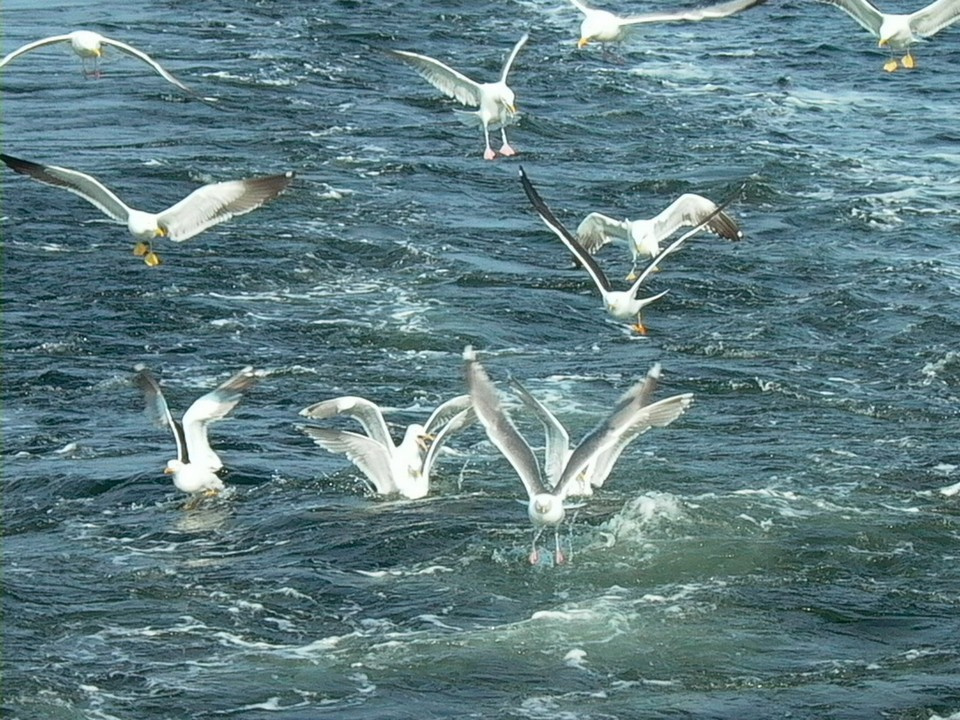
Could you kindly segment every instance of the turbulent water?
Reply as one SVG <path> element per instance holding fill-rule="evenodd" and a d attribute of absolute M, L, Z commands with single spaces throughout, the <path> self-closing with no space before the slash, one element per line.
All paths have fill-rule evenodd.
<path fill-rule="evenodd" d="M 84 26 L 141 47 L 216 104 L 193 101 L 132 57 L 108 51 L 99 80 L 83 77 L 80 60 L 61 44 L 18 58 L 3 70 L 3 152 L 94 173 L 132 205 L 159 211 L 203 182 L 296 170 L 296 184 L 275 203 L 181 244 L 160 243 L 164 264 L 152 270 L 131 254 L 132 238 L 80 198 L 3 170 L 3 715 L 12 718 L 678 718 L 947 718 L 960 714 L 960 497 L 940 491 L 960 482 L 960 123 L 960 29 L 948 29 L 917 51 L 918 70 L 886 74 L 874 39 L 837 9 L 812 2 L 776 0 L 724 22 L 648 28 L 608 58 L 596 47 L 576 50 L 579 15 L 561 0 L 327 2 L 190 0 L 113 3 L 7 0 L 2 11 L 4 53 L 34 39 Z M 495 383 L 517 377 L 581 437 L 655 361 L 665 369 L 658 397 L 692 391 L 696 403 L 676 423 L 641 436 L 562 534 L 570 563 L 529 565 L 531 531 L 517 475 L 476 426 L 453 439 L 434 472 L 431 495 L 417 502 L 372 496 L 346 458 L 324 452 L 296 429 L 301 407 L 350 393 L 385 405 L 395 432 L 464 389 L 461 352 L 472 343 Z M 532 211 L 516 179 L 519 162 L 559 217 L 572 228 L 590 210 L 630 218 L 652 215 L 683 191 L 727 199 L 747 236 L 738 244 L 703 235 L 665 262 L 645 291 L 669 293 L 645 313 L 646 338 L 605 314 L 589 279 Z M 266 375 L 211 436 L 228 469 L 228 492 L 191 509 L 160 470 L 175 451 L 170 434 L 149 424 L 131 374 L 137 362 L 153 368 L 176 412 L 248 363 Z M 484 162 L 481 131 L 458 122 L 453 105 L 385 49 L 408 49 L 440 58 L 477 79 L 495 79 L 505 55 L 524 31 L 532 33 L 510 76 L 522 117 L 508 132 L 519 158 Z M 617 285 L 630 267 L 626 249 L 611 246 L 597 256 Z M 541 447 L 541 428 L 511 403 L 522 429 Z M 637 2 L 617 7 L 639 12 L 671 4 Z"/>

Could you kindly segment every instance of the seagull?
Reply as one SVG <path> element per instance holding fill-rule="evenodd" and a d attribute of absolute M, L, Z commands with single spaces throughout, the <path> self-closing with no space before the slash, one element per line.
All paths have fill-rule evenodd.
<path fill-rule="evenodd" d="M 250 365 L 244 368 L 212 391 L 202 396 L 191 405 L 182 418 L 182 424 L 175 419 L 170 411 L 157 380 L 145 366 L 137 365 L 134 381 L 144 394 L 147 416 L 159 427 L 168 426 L 173 433 L 177 447 L 177 458 L 168 461 L 164 473 L 173 476 L 174 485 L 181 491 L 192 494 L 199 493 L 214 495 L 223 489 L 224 485 L 217 473 L 223 466 L 219 456 L 210 447 L 207 434 L 207 426 L 211 423 L 223 419 L 241 399 L 243 394 L 260 378 Z"/>
<path fill-rule="evenodd" d="M 99 78 L 99 70 L 96 65 L 103 54 L 103 45 L 111 46 L 148 64 L 163 78 L 189 94 L 196 95 L 194 91 L 177 79 L 146 53 L 134 47 L 120 41 L 108 38 L 96 32 L 84 30 L 78 30 L 70 33 L 48 37 L 29 43 L 6 55 L 0 62 L 0 69 L 17 57 L 37 48 L 61 42 L 69 42 L 73 50 L 82 60 L 86 71 L 86 60 L 90 58 L 94 60 L 94 75 Z"/>
<path fill-rule="evenodd" d="M 363 426 L 365 435 L 347 431 L 306 426 L 298 428 L 329 452 L 344 453 L 363 473 L 377 494 L 399 494 L 410 499 L 418 499 L 428 495 L 430 472 L 440 450 L 450 435 L 468 426 L 474 419 L 469 396 L 460 395 L 443 403 L 434 410 L 424 425 L 412 424 L 406 428 L 403 439 L 399 445 L 394 444 L 381 410 L 375 403 L 360 397 L 346 396 L 320 402 L 301 410 L 299 415 L 314 419 L 323 419 L 339 415 L 351 416 Z"/>
<path fill-rule="evenodd" d="M 635 318 L 634 331 L 646 335 L 647 329 L 641 321 L 641 312 L 644 307 L 664 296 L 668 290 L 646 298 L 637 298 L 636 294 L 644 281 L 659 265 L 662 260 L 679 248 L 682 243 L 701 229 L 713 216 L 709 218 L 661 251 L 627 291 L 615 291 L 605 274 L 592 256 L 558 220 L 544 202 L 521 167 L 519 171 L 521 182 L 529 200 L 547 227 L 555 233 L 572 253 L 577 261 L 584 266 L 600 292 L 607 312 L 616 318 L 627 320 Z"/>
<path fill-rule="evenodd" d="M 421 76 L 446 95 L 467 106 L 479 106 L 477 112 L 459 111 L 464 115 L 474 118 L 482 125 L 485 137 L 484 159 L 493 160 L 497 154 L 490 146 L 489 129 L 500 127 L 502 143 L 499 153 L 505 156 L 514 156 L 516 152 L 507 141 L 505 128 L 517 114 L 514 91 L 506 84 L 508 74 L 517 55 L 530 36 L 525 33 L 513 48 L 504 64 L 498 81 L 491 83 L 478 83 L 437 60 L 423 55 L 404 51 L 391 51 L 394 55 L 411 64 Z"/>
<path fill-rule="evenodd" d="M 672 22 L 693 22 L 726 17 L 765 2 L 765 0 L 731 0 L 708 6 L 675 11 L 649 13 L 628 17 L 622 17 L 608 11 L 591 8 L 579 0 L 569 0 L 584 16 L 580 30 L 581 36 L 577 44 L 578 48 L 583 48 L 591 42 L 606 43 L 621 42 L 625 39 L 633 26 L 644 24 Z"/>
<path fill-rule="evenodd" d="M 128 206 L 96 178 L 81 172 L 57 166 L 39 164 L 0 153 L 0 159 L 17 173 L 27 175 L 43 183 L 63 188 L 79 196 L 98 208 L 118 224 L 126 224 L 129 231 L 138 241 L 134 249 L 135 254 L 142 257 L 148 266 L 160 265 L 162 261 L 152 248 L 151 241 L 157 237 L 166 237 L 175 242 L 184 241 L 215 225 L 258 208 L 279 195 L 293 180 L 294 172 L 208 184 L 201 187 L 176 204 L 158 213 L 145 212 Z"/>
<path fill-rule="evenodd" d="M 879 47 L 888 47 L 895 51 L 907 51 L 901 59 L 890 58 L 883 66 L 886 71 L 893 72 L 902 64 L 903 68 L 912 69 L 916 67 L 916 62 L 909 49 L 909 45 L 930 37 L 960 19 L 960 0 L 939 0 L 911 14 L 893 14 L 883 13 L 868 0 L 820 0 L 842 9 L 863 27 L 879 38 Z"/>
<path fill-rule="evenodd" d="M 633 385 L 620 399 L 606 418 L 573 449 L 569 449 L 567 433 L 548 410 L 542 408 L 555 432 L 557 426 L 564 432 L 548 433 L 545 468 L 547 476 L 545 481 L 535 454 L 501 407 L 496 389 L 471 347 L 467 345 L 463 354 L 466 365 L 466 380 L 475 413 L 492 444 L 500 450 L 518 474 L 528 494 L 528 515 L 536 530 L 529 559 L 531 564 L 538 565 L 540 558 L 537 542 L 547 526 L 555 531 L 556 564 L 563 564 L 566 559 L 560 547 L 559 528 L 565 517 L 564 498 L 577 494 L 585 494 L 584 485 L 602 485 L 627 443 L 651 427 L 666 427 L 691 405 L 693 395 L 688 393 L 648 404 L 660 375 L 660 365 L 655 363 L 644 380 Z M 526 403 L 534 398 L 524 391 L 520 398 Z"/>
<path fill-rule="evenodd" d="M 620 221 L 596 212 L 588 214 L 577 228 L 577 236 L 584 248 L 591 253 L 595 253 L 607 244 L 619 240 L 627 240 L 631 252 L 633 267 L 626 280 L 631 281 L 636 278 L 636 267 L 640 256 L 654 258 L 660 253 L 660 242 L 682 227 L 698 226 L 733 242 L 743 238 L 743 233 L 732 218 L 722 211 L 718 212 L 719 208 L 714 202 L 700 195 L 688 193 L 682 195 L 658 215 L 648 219 L 633 220 L 625 219 Z"/>

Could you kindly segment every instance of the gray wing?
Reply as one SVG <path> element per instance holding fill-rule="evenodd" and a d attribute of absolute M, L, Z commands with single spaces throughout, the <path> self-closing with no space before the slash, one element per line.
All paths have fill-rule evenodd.
<path fill-rule="evenodd" d="M 568 249 L 587 271 L 601 292 L 609 292 L 612 288 L 611 284 L 596 261 L 557 219 L 529 180 L 521 165 L 519 173 L 522 186 L 529 200 L 545 225 L 558 236 Z"/>
<path fill-rule="evenodd" d="M 289 186 L 295 176 L 292 171 L 283 174 L 209 184 L 201 187 L 179 202 L 158 215 L 158 223 L 173 241 L 184 241 L 212 226 L 223 222 L 235 216 L 250 212 L 276 197 Z"/>
<path fill-rule="evenodd" d="M 937 1 L 912 14 L 909 21 L 911 31 L 916 35 L 927 37 L 931 36 L 960 19 L 960 0 L 938 0 Z"/>
<path fill-rule="evenodd" d="M 58 35 L 47 37 L 24 45 L 8 54 L 0 61 L 0 68 L 1 68 L 17 57 L 36 48 L 52 44 L 71 40 L 71 34 Z"/>
<path fill-rule="evenodd" d="M 470 407 L 454 415 L 434 436 L 423 462 L 422 473 L 428 480 L 431 469 L 439 453 L 449 436 L 467 427 L 476 420 L 475 411 Z"/>
<path fill-rule="evenodd" d="M 195 95 L 195 92 L 176 78 L 166 70 L 156 61 L 146 53 L 134 47 L 120 41 L 104 37 L 101 37 L 101 42 L 115 47 L 123 52 L 139 59 L 151 66 L 164 79 L 190 94 Z"/>
<path fill-rule="evenodd" d="M 518 41 L 513 48 L 504 64 L 501 72 L 500 81 L 505 83 L 509 72 L 520 50 L 529 39 L 529 34 L 525 33 Z"/>
<path fill-rule="evenodd" d="M 556 485 L 564 468 L 567 459 L 570 453 L 570 447 L 569 434 L 565 428 L 549 409 L 533 396 L 515 379 L 511 379 L 510 384 L 523 403 L 537 416 L 544 428 L 545 434 L 545 469 L 548 482 Z"/>
<path fill-rule="evenodd" d="M 391 494 L 399 492 L 392 475 L 388 450 L 369 437 L 348 431 L 305 426 L 299 428 L 318 445 L 330 452 L 344 454 L 365 476 L 378 494 Z"/>
<path fill-rule="evenodd" d="M 232 410 L 241 399 L 244 393 L 254 385 L 259 379 L 252 367 L 247 366 L 212 391 L 202 396 L 191 405 L 183 416 L 183 425 L 187 450 L 194 464 L 201 464 L 215 471 L 222 467 L 222 463 L 216 453 L 210 448 L 207 433 L 209 423 L 221 420 Z"/>
<path fill-rule="evenodd" d="M 629 17 L 622 21 L 623 25 L 669 22 L 694 22 L 712 19 L 724 18 L 763 3 L 766 0 L 730 0 L 716 4 L 679 11 L 652 13 Z"/>
<path fill-rule="evenodd" d="M 616 240 L 629 240 L 629 231 L 628 224 L 597 212 L 593 212 L 586 216 L 577 228 L 577 236 L 584 248 L 591 253 L 595 253 L 605 245 Z"/>
<path fill-rule="evenodd" d="M 150 371 L 143 364 L 138 364 L 134 368 L 137 372 L 133 380 L 143 394 L 146 406 L 146 413 L 151 422 L 161 428 L 168 427 L 173 433 L 177 446 L 177 458 L 184 463 L 189 463 L 189 458 L 182 428 L 172 415 L 158 383 Z"/>
<path fill-rule="evenodd" d="M 299 415 L 315 419 L 324 419 L 340 415 L 350 416 L 359 422 L 368 436 L 375 442 L 386 448 L 391 448 L 395 447 L 394 443 L 381 410 L 375 403 L 357 396 L 343 396 L 314 404 L 300 411 Z"/>
<path fill-rule="evenodd" d="M 879 36 L 880 28 L 883 22 L 883 14 L 868 0 L 819 0 L 822 2 L 836 6 L 847 13 L 860 25 L 875 35 Z"/>
<path fill-rule="evenodd" d="M 403 51 L 391 51 L 392 54 L 407 62 L 413 66 L 421 76 L 446 95 L 457 100 L 463 105 L 474 106 L 479 106 L 481 102 L 482 92 L 479 84 L 464 75 L 435 59 L 415 53 Z"/>
<path fill-rule="evenodd" d="M 116 222 L 126 225 L 130 210 L 114 193 L 92 176 L 73 170 L 56 166 L 43 165 L 4 154 L 0 154 L 0 159 L 17 173 L 26 175 L 40 182 L 65 189 L 79 196 L 96 207 Z"/>
<path fill-rule="evenodd" d="M 681 227 L 699 226 L 729 240 L 740 240 L 744 235 L 733 219 L 719 209 L 715 203 L 707 198 L 696 194 L 688 193 L 682 195 L 653 219 L 657 235 L 660 240 L 668 237 Z"/>
<path fill-rule="evenodd" d="M 512 424 L 503 411 L 497 396 L 497 392 L 485 371 L 478 361 L 472 348 L 468 346 L 464 351 L 466 381 L 475 412 L 491 442 L 497 447 L 514 468 L 524 485 L 530 497 L 550 491 L 544 485 L 536 457 L 527 443 Z"/>
<path fill-rule="evenodd" d="M 434 434 L 438 428 L 441 428 L 455 416 L 470 408 L 472 404 L 469 395 L 463 394 L 450 399 L 435 408 L 424 425 L 424 432 L 427 434 Z"/>

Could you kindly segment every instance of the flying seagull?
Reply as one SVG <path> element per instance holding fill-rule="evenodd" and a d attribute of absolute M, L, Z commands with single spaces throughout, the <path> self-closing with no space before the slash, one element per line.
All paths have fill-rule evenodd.
<path fill-rule="evenodd" d="M 634 26 L 645 24 L 675 22 L 695 22 L 704 20 L 724 18 L 764 2 L 766 0 L 730 0 L 712 5 L 681 10 L 649 13 L 626 17 L 622 17 L 605 10 L 591 8 L 579 0 L 569 0 L 584 16 L 580 30 L 580 38 L 577 44 L 580 49 L 592 42 L 604 44 L 622 42 Z"/>
<path fill-rule="evenodd" d="M 320 402 L 301 410 L 300 415 L 313 419 L 324 419 L 340 415 L 352 417 L 362 425 L 366 434 L 309 426 L 300 426 L 301 430 L 323 448 L 333 453 L 344 453 L 364 474 L 377 494 L 399 494 L 413 500 L 428 495 L 430 472 L 441 448 L 451 434 L 468 426 L 474 419 L 469 396 L 461 395 L 444 402 L 434 410 L 424 425 L 412 424 L 408 426 L 400 445 L 394 444 L 381 410 L 375 403 L 360 397 L 346 396 Z"/>
<path fill-rule="evenodd" d="M 184 241 L 215 225 L 258 208 L 279 195 L 293 180 L 294 172 L 208 184 L 201 187 L 176 204 L 158 213 L 145 212 L 128 206 L 96 178 L 81 172 L 57 166 L 39 164 L 0 153 L 0 159 L 17 173 L 27 175 L 43 183 L 63 188 L 81 197 L 99 209 L 118 224 L 126 224 L 129 231 L 138 241 L 133 251 L 152 267 L 162 262 L 150 243 L 157 237 L 166 237 L 175 242 Z"/>
<path fill-rule="evenodd" d="M 69 42 L 73 50 L 82 60 L 86 72 L 86 60 L 92 58 L 94 62 L 94 75 L 99 77 L 98 63 L 103 54 L 105 45 L 113 47 L 148 64 L 163 78 L 189 94 L 196 96 L 195 92 L 162 67 L 157 61 L 144 52 L 128 44 L 104 36 L 93 31 L 79 30 L 64 34 L 47 37 L 24 45 L 5 56 L 0 62 L 0 69 L 19 56 L 38 48 L 61 42 Z"/>
<path fill-rule="evenodd" d="M 502 139 L 500 154 L 507 156 L 515 155 L 516 151 L 508 144 L 505 129 L 514 119 L 517 112 L 514 92 L 506 83 L 508 74 L 517 55 L 528 39 L 528 34 L 524 34 L 513 48 L 504 64 L 498 81 L 491 83 L 478 83 L 437 60 L 424 55 L 403 51 L 391 51 L 393 55 L 411 64 L 421 76 L 446 95 L 467 106 L 479 106 L 477 111 L 459 111 L 465 116 L 482 124 L 485 138 L 484 159 L 493 160 L 497 154 L 490 146 L 489 129 L 499 127 Z"/>
<path fill-rule="evenodd" d="M 689 193 L 682 195 L 658 215 L 648 219 L 631 220 L 627 219 L 620 221 L 597 212 L 588 214 L 577 228 L 578 239 L 588 252 L 595 253 L 607 244 L 622 239 L 629 244 L 633 265 L 628 281 L 635 280 L 637 263 L 640 256 L 654 258 L 660 253 L 660 243 L 682 227 L 700 227 L 726 239 L 735 241 L 742 239 L 743 233 L 733 219 L 724 212 L 718 212 L 719 208 L 714 202 L 700 195 Z"/>
<path fill-rule="evenodd" d="M 644 380 L 634 385 L 621 397 L 607 417 L 572 450 L 568 446 L 566 433 L 548 439 L 545 480 L 534 452 L 501 407 L 497 391 L 469 345 L 463 354 L 466 365 L 466 380 L 474 410 L 488 437 L 515 469 L 528 493 L 528 515 L 536 530 L 529 559 L 532 564 L 538 564 L 540 558 L 537 541 L 547 527 L 554 528 L 557 565 L 566 561 L 560 546 L 559 528 L 565 517 L 564 498 L 577 494 L 586 494 L 583 486 L 602 484 L 627 444 L 638 435 L 651 427 L 665 427 L 682 414 L 692 402 L 692 394 L 679 395 L 654 403 L 649 403 L 660 375 L 659 364 L 653 366 Z M 553 424 L 560 425 L 551 414 L 543 408 Z M 527 394 L 520 397 L 528 404 L 532 397 Z"/>
<path fill-rule="evenodd" d="M 519 171 L 521 182 L 529 200 L 545 225 L 557 235 L 578 261 L 585 268 L 601 294 L 605 309 L 614 317 L 625 320 L 636 319 L 632 329 L 641 334 L 646 334 L 647 330 L 641 319 L 641 312 L 643 308 L 666 294 L 666 290 L 650 297 L 637 298 L 636 294 L 644 281 L 659 265 L 662 260 L 677 249 L 687 239 L 698 231 L 702 226 L 698 226 L 675 241 L 660 253 L 626 291 L 614 291 L 610 282 L 594 258 L 564 226 L 557 219 L 530 182 L 522 166 Z"/>
<path fill-rule="evenodd" d="M 173 476 L 174 485 L 183 492 L 215 495 L 225 487 L 217 473 L 224 466 L 216 452 L 210 447 L 208 439 L 208 425 L 225 417 L 239 402 L 244 392 L 251 388 L 260 377 L 249 365 L 212 391 L 202 396 L 190 406 L 182 418 L 182 424 L 173 417 L 157 381 L 149 370 L 142 365 L 137 365 L 134 381 L 144 394 L 147 415 L 158 427 L 169 427 L 173 434 L 177 447 L 177 458 L 168 461 L 164 473 Z"/>
<path fill-rule="evenodd" d="M 916 67 L 916 62 L 908 46 L 932 36 L 960 19 L 960 0 L 939 0 L 911 14 L 890 14 L 882 12 L 868 0 L 820 0 L 838 7 L 846 12 L 863 27 L 879 38 L 879 47 L 887 47 L 896 52 L 907 52 L 901 59 L 890 58 L 883 66 L 886 71 L 893 72 L 901 65 L 909 69 Z"/>

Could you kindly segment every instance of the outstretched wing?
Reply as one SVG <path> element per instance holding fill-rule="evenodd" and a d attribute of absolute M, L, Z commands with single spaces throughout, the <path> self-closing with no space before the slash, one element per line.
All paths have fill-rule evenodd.
<path fill-rule="evenodd" d="M 651 13 L 629 17 L 623 20 L 621 24 L 628 25 L 669 22 L 694 22 L 712 19 L 724 18 L 763 3 L 766 0 L 729 0 L 717 4 L 670 12 Z"/>
<path fill-rule="evenodd" d="M 527 391 L 517 380 L 511 379 L 510 383 L 512 388 L 526 406 L 537 416 L 544 428 L 545 434 L 545 469 L 548 482 L 555 486 L 560 477 L 570 452 L 569 434 L 566 429 L 548 408 Z"/>
<path fill-rule="evenodd" d="M 134 368 L 137 372 L 133 380 L 144 395 L 146 413 L 151 422 L 159 427 L 168 427 L 173 433 L 177 447 L 177 458 L 183 463 L 188 463 L 189 460 L 182 427 L 174 418 L 171 413 L 158 383 L 150 371 L 143 364 L 139 364 Z"/>
<path fill-rule="evenodd" d="M 299 428 L 317 444 L 330 452 L 343 454 L 361 470 L 377 494 L 391 494 L 399 492 L 392 475 L 388 450 L 370 437 L 342 430 L 304 426 Z"/>
<path fill-rule="evenodd" d="M 424 425 L 424 432 L 428 434 L 434 434 L 454 417 L 463 411 L 469 409 L 472 404 L 469 395 L 463 394 L 450 399 L 435 408 Z"/>
<path fill-rule="evenodd" d="M 214 471 L 218 470 L 222 467 L 222 463 L 217 455 L 209 446 L 207 430 L 209 424 L 223 419 L 239 402 L 245 392 L 260 379 L 251 366 L 247 366 L 212 391 L 202 396 L 193 403 L 183 416 L 183 423 L 186 445 L 192 463 L 205 466 Z"/>
<path fill-rule="evenodd" d="M 71 40 L 71 34 L 64 34 L 44 38 L 24 45 L 8 54 L 0 61 L 0 68 L 1 68 L 17 57 L 36 48 L 52 44 Z"/>
<path fill-rule="evenodd" d="M 914 34 L 924 37 L 932 36 L 944 28 L 960 19 L 960 3 L 955 0 L 938 0 L 911 15 L 909 22 L 911 30 Z"/>
<path fill-rule="evenodd" d="M 258 208 L 279 195 L 293 181 L 294 173 L 288 172 L 284 174 L 209 184 L 201 187 L 179 202 L 158 215 L 158 223 L 172 241 L 184 241 L 210 227 Z"/>
<path fill-rule="evenodd" d="M 156 61 L 146 53 L 138 49 L 123 42 L 109 38 L 102 37 L 101 42 L 115 47 L 123 52 L 139 59 L 151 66 L 161 77 L 188 93 L 192 95 L 196 95 L 195 91 L 184 84 L 166 70 Z"/>
<path fill-rule="evenodd" d="M 464 351 L 466 381 L 476 414 L 484 428 L 489 439 L 512 465 L 523 483 L 529 497 L 549 491 L 544 485 L 536 457 L 531 449 L 503 411 L 498 398 L 496 390 L 484 369 L 480 364 L 473 349 L 468 346 Z"/>
<path fill-rule="evenodd" d="M 449 436 L 467 427 L 477 419 L 472 406 L 461 411 L 450 418 L 434 436 L 423 462 L 422 473 L 428 479 L 433 465 L 439 453 Z"/>
<path fill-rule="evenodd" d="M 728 215 L 720 210 L 715 203 L 707 198 L 696 194 L 688 193 L 682 195 L 653 219 L 655 230 L 659 241 L 668 237 L 681 227 L 699 226 L 729 240 L 740 240 L 744 235 L 734 220 Z"/>
<path fill-rule="evenodd" d="M 612 288 L 609 281 L 598 264 L 591 255 L 569 232 L 557 219 L 530 182 L 521 165 L 519 172 L 521 183 L 528 198 L 541 219 L 547 227 L 557 235 L 578 261 L 582 264 L 597 286 L 603 292 L 609 292 Z"/>
<path fill-rule="evenodd" d="M 500 81 L 505 83 L 509 72 L 520 50 L 529 39 L 529 34 L 525 33 L 518 41 L 513 48 L 504 64 L 501 72 Z"/>
<path fill-rule="evenodd" d="M 482 92 L 479 84 L 437 60 L 420 54 L 404 51 L 389 51 L 394 55 L 404 60 L 413 66 L 421 76 L 446 95 L 455 99 L 463 105 L 474 106 L 480 106 Z"/>
<path fill-rule="evenodd" d="M 381 410 L 376 404 L 364 398 L 355 396 L 344 396 L 316 403 L 300 411 L 299 415 L 315 419 L 324 419 L 340 415 L 346 415 L 355 419 L 362 425 L 367 435 L 377 443 L 386 448 L 394 448 L 394 443 Z"/>
<path fill-rule="evenodd" d="M 17 173 L 26 175 L 40 182 L 65 189 L 92 204 L 116 222 L 126 225 L 130 210 L 114 193 L 92 176 L 73 170 L 56 166 L 43 165 L 4 154 L 0 154 L 0 159 Z"/>
<path fill-rule="evenodd" d="M 595 253 L 605 245 L 618 240 L 629 240 L 629 229 L 628 224 L 597 212 L 593 212 L 586 216 L 577 228 L 577 237 L 585 249 L 591 253 Z"/>
<path fill-rule="evenodd" d="M 868 0 L 819 0 L 821 1 L 836 6 L 847 13 L 860 25 L 873 34 L 879 36 L 880 28 L 883 22 L 883 14 Z"/>

